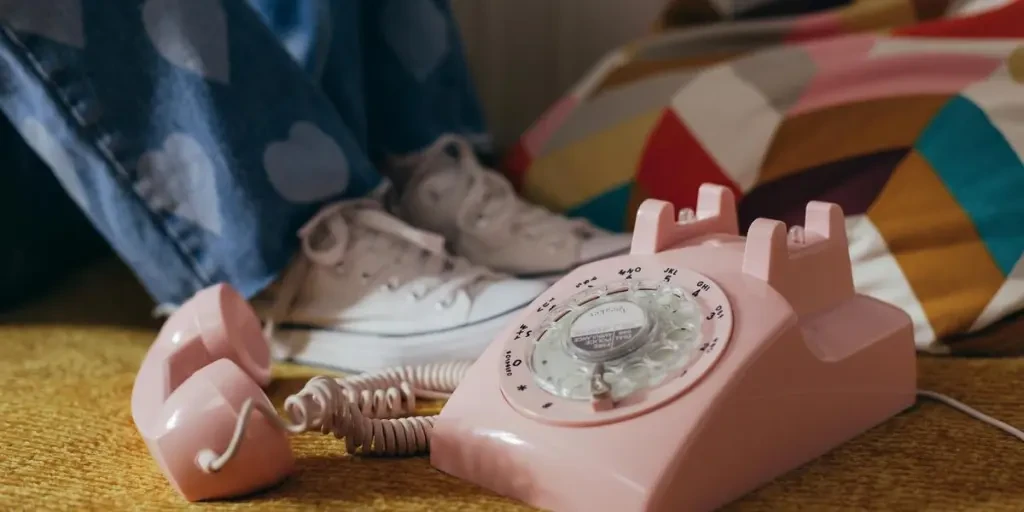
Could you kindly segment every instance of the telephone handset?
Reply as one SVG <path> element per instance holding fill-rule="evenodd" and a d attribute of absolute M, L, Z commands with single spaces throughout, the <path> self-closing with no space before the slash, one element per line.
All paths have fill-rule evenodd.
<path fill-rule="evenodd" d="M 684 210 L 676 217 L 670 204 L 650 199 L 639 208 L 630 254 L 585 265 L 566 275 L 520 314 L 477 360 L 401 368 L 343 378 L 316 377 L 283 404 L 289 420 L 280 419 L 261 388 L 269 382 L 270 355 L 255 314 L 238 294 L 222 284 L 202 291 L 171 316 L 145 358 L 133 388 L 132 415 L 155 460 L 178 492 L 191 501 L 236 496 L 271 486 L 291 473 L 294 462 L 286 434 L 313 431 L 344 437 L 350 454 L 407 455 L 428 452 L 435 468 L 526 503 L 548 510 L 692 511 L 714 509 L 824 453 L 912 405 L 917 394 L 937 398 L 1023 439 L 1024 434 L 940 395 L 916 390 L 916 357 L 911 319 L 899 309 L 855 292 L 842 211 L 834 204 L 810 202 L 804 225 L 787 231 L 780 222 L 760 218 L 740 237 L 733 195 L 727 188 L 706 184 L 700 188 L 696 212 Z M 416 398 L 448 398 L 439 416 L 412 417 Z"/>

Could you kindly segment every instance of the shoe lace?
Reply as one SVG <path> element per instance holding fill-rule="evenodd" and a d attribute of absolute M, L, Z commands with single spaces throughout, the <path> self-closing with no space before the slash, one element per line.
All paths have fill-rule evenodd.
<path fill-rule="evenodd" d="M 411 299 L 420 300 L 436 292 L 440 298 L 437 302 L 438 309 L 448 308 L 455 302 L 458 293 L 463 292 L 472 297 L 482 284 L 501 276 L 485 268 L 473 265 L 466 260 L 446 253 L 443 238 L 433 233 L 416 229 L 384 211 L 377 201 L 363 199 L 336 202 L 323 208 L 300 228 L 298 233 L 301 243 L 299 256 L 288 271 L 283 274 L 267 315 L 265 333 L 271 337 L 275 324 L 288 314 L 313 265 L 329 268 L 340 275 L 354 273 L 365 284 L 383 281 L 382 287 L 392 292 L 416 280 L 409 292 Z M 437 279 L 414 279 L 423 276 L 431 276 Z"/>
<path fill-rule="evenodd" d="M 451 148 L 455 149 L 454 159 L 462 172 L 440 174 L 432 185 L 433 190 L 441 191 L 454 189 L 449 180 L 470 180 L 469 190 L 458 214 L 459 229 L 470 231 L 492 230 L 496 226 L 507 226 L 511 235 L 523 237 L 532 241 L 543 241 L 556 249 L 576 238 L 589 236 L 592 231 L 591 225 L 584 219 L 569 218 L 523 200 L 516 194 L 510 182 L 495 171 L 486 169 L 480 164 L 467 141 L 457 135 L 446 135 L 439 138 L 427 152 L 439 155 Z M 426 161 L 433 160 L 429 155 Z"/>

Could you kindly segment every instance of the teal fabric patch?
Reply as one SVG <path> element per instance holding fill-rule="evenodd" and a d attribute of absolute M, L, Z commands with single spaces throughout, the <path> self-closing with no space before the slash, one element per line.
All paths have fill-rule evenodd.
<path fill-rule="evenodd" d="M 624 225 L 631 191 L 633 186 L 632 181 L 609 190 L 565 212 L 569 216 L 586 218 L 599 227 L 616 232 L 624 232 Z"/>
<path fill-rule="evenodd" d="M 956 96 L 943 108 L 917 141 L 916 148 L 927 160 L 974 224 L 979 235 L 993 259 L 1005 275 L 1009 274 L 1024 252 L 1024 167 L 1019 156 L 1007 142 L 1005 137 L 992 123 L 984 111 L 967 98 Z"/>

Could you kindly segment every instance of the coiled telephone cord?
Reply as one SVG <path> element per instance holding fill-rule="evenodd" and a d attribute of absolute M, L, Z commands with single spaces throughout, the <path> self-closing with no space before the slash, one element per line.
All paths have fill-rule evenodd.
<path fill-rule="evenodd" d="M 405 416 L 415 413 L 416 399 L 447 399 L 472 365 L 472 361 L 454 361 L 416 366 L 394 367 L 378 372 L 339 378 L 317 376 L 308 381 L 301 391 L 286 398 L 284 407 L 288 420 L 279 416 L 269 401 L 248 399 L 244 402 L 231 441 L 222 455 L 208 449 L 198 453 L 197 464 L 207 473 L 218 471 L 234 456 L 256 409 L 275 426 L 292 434 L 316 431 L 345 439 L 347 451 L 351 454 L 360 453 L 378 455 L 414 455 L 428 452 L 432 429 L 435 416 Z"/>

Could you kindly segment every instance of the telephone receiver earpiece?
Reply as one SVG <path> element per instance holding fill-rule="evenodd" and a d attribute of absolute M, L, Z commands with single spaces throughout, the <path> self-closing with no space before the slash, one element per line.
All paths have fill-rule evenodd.
<path fill-rule="evenodd" d="M 131 403 L 133 419 L 151 454 L 173 487 L 190 502 L 230 495 L 246 494 L 277 483 L 292 471 L 294 461 L 287 433 L 274 426 L 274 420 L 258 411 L 251 414 L 241 444 L 247 445 L 216 471 L 205 470 L 198 454 L 230 444 L 247 400 L 263 406 L 256 409 L 274 410 L 262 388 L 270 382 L 271 355 L 258 319 L 246 301 L 229 285 L 215 285 L 199 292 L 169 317 L 143 360 L 134 384 Z"/>
<path fill-rule="evenodd" d="M 262 388 L 270 382 L 271 353 L 259 319 L 243 297 L 228 285 L 221 284 L 202 290 L 169 317 L 142 362 L 134 384 L 131 403 L 133 419 L 153 458 L 174 488 L 189 502 L 244 495 L 275 485 L 290 474 L 295 464 L 288 435 L 314 431 L 344 439 L 349 454 L 386 455 L 410 455 L 428 451 L 434 416 L 414 416 L 417 398 L 444 399 L 451 395 L 473 361 L 456 361 L 390 368 L 345 378 L 315 376 L 297 393 L 286 398 L 284 405 L 288 421 L 279 416 Z"/>

